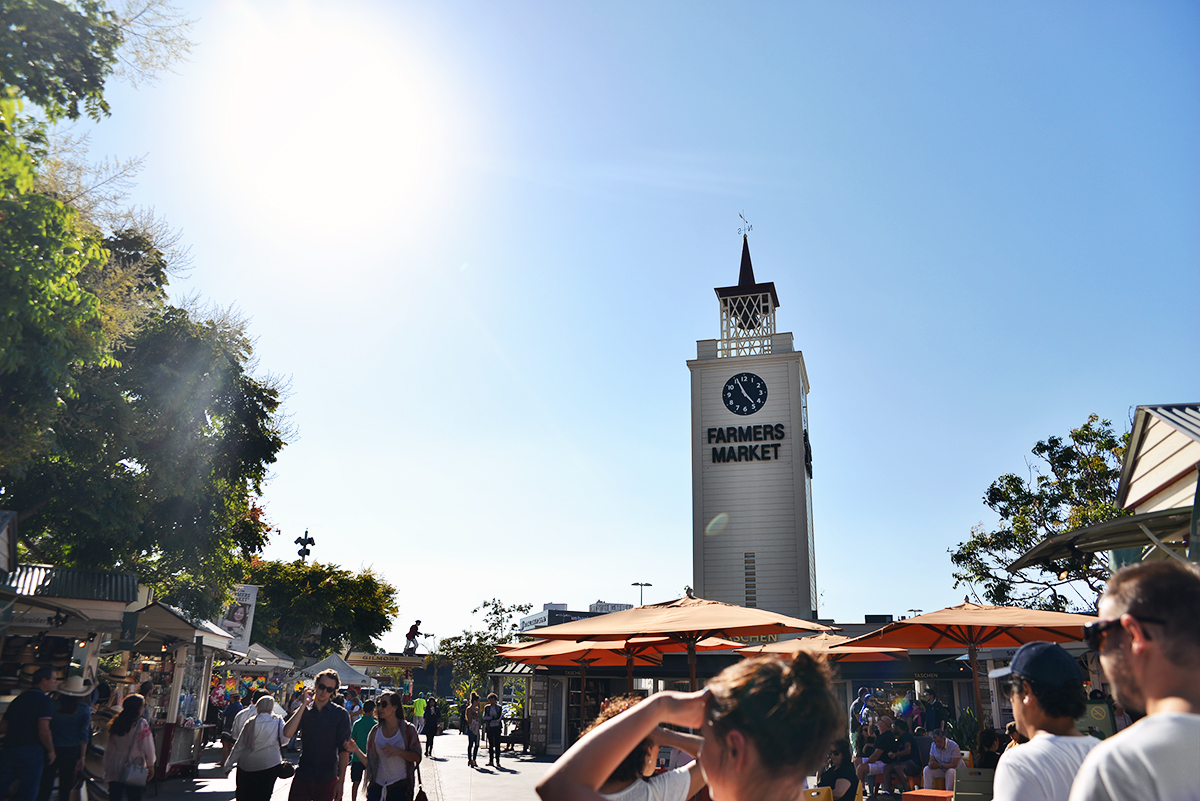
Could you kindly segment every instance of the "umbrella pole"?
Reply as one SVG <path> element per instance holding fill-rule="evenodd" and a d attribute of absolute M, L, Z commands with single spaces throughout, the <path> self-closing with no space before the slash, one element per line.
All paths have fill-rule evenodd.
<path fill-rule="evenodd" d="M 696 641 L 690 639 L 687 644 L 687 648 L 690 676 L 690 683 L 691 691 L 694 692 L 697 690 L 696 668 Z"/>
<path fill-rule="evenodd" d="M 978 661 L 978 655 L 976 646 L 973 642 L 968 645 L 969 660 L 971 664 L 975 703 L 976 703 L 976 716 L 981 726 L 983 721 L 982 700 Z M 968 748 L 973 747 L 968 744 Z"/>
<path fill-rule="evenodd" d="M 580 704 L 580 732 L 581 736 L 587 722 L 585 719 L 586 711 L 586 683 L 587 659 L 580 662 L 581 668 L 581 681 Z"/>
<path fill-rule="evenodd" d="M 633 695 L 633 662 L 634 658 L 631 652 L 627 656 L 627 672 L 628 694 Z"/>

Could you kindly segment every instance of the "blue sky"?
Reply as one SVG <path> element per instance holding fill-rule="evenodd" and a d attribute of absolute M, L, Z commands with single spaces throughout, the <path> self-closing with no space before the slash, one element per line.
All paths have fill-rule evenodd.
<path fill-rule="evenodd" d="M 251 317 L 261 368 L 291 380 L 289 408 L 301 437 L 284 451 L 265 496 L 270 519 L 283 529 L 267 556 L 290 559 L 305 527 L 317 540 L 313 556 L 354 568 L 371 565 L 400 588 L 401 619 L 384 645 L 397 648 L 411 618 L 443 637 L 471 625 L 470 609 L 486 598 L 543 603 L 637 602 L 633 581 L 650 581 L 646 602 L 675 598 L 692 579 L 688 357 L 719 329 L 714 288 L 737 281 L 740 211 L 755 225 L 750 241 L 757 277 L 777 284 L 780 330 L 793 331 L 808 368 L 821 615 L 844 620 L 958 603 L 946 551 L 991 517 L 980 497 L 1001 472 L 1023 472 L 1031 446 L 1098 413 L 1124 428 L 1136 404 L 1197 401 L 1195 299 L 1200 291 L 1200 7 L 1187 3 L 761 3 L 339 3 L 218 0 L 186 6 L 197 20 L 193 58 L 153 86 L 110 88 L 113 116 L 92 131 L 93 156 L 147 156 L 132 200 L 164 215 L 193 247 L 194 270 L 171 286 Z"/>

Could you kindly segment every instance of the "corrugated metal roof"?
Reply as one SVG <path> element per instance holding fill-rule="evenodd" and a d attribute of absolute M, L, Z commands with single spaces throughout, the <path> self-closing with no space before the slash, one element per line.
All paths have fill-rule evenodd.
<path fill-rule="evenodd" d="M 1140 450 L 1142 438 L 1150 422 L 1149 416 L 1157 417 L 1172 427 L 1195 440 L 1200 441 L 1200 403 L 1188 404 L 1144 405 L 1136 407 L 1134 421 L 1129 441 L 1122 464 L 1116 497 L 1116 502 L 1119 507 L 1125 508 L 1133 471 Z"/>
<path fill-rule="evenodd" d="M 22 595 L 66 599 L 78 599 L 132 603 L 138 599 L 137 573 L 66 568 L 43 565 L 19 565 L 3 581 L 10 589 Z"/>
<path fill-rule="evenodd" d="M 1174 404 L 1170 405 L 1146 406 L 1147 411 L 1171 425 L 1178 430 L 1195 440 L 1200 441 L 1200 404 Z"/>

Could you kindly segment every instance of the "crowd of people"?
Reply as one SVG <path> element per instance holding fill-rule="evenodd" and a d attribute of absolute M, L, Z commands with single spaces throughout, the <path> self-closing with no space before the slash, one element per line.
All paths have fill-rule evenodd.
<path fill-rule="evenodd" d="M 632 801 L 685 801 L 704 785 L 714 801 L 794 799 L 812 776 L 839 801 L 855 798 L 860 787 L 869 795 L 886 796 L 917 781 L 929 788 L 938 780 L 953 790 L 971 752 L 972 768 L 994 771 L 993 798 L 999 801 L 1200 801 L 1200 573 L 1195 567 L 1160 560 L 1126 567 L 1113 575 L 1100 601 L 1098 620 L 1083 628 L 1087 646 L 1096 652 L 1115 697 L 1118 732 L 1102 741 L 1077 727 L 1086 705 L 1084 676 L 1075 657 L 1054 642 L 1031 642 L 1019 648 L 1008 666 L 992 671 L 1015 717 L 1005 735 L 986 727 L 974 743 L 958 743 L 948 735 L 948 713 L 932 689 L 895 707 L 877 707 L 869 691 L 861 693 L 847 713 L 834 695 L 829 664 L 802 651 L 789 662 L 770 657 L 749 658 L 720 672 L 701 692 L 610 699 L 587 731 L 547 772 L 536 790 L 547 801 L 603 797 Z M 278 778 L 291 778 L 288 801 L 342 801 L 347 777 L 353 801 L 364 787 L 367 801 L 410 801 L 420 778 L 420 762 L 431 754 L 441 712 L 437 698 L 418 698 L 413 722 L 405 719 L 403 700 L 391 692 L 362 700 L 351 689 L 343 694 L 335 670 L 318 673 L 312 688 L 281 706 L 263 690 L 224 709 L 223 765 L 236 772 L 237 801 L 268 801 Z M 70 801 L 83 769 L 96 691 L 76 675 L 60 688 L 52 668 L 40 668 L 3 716 L 0 756 L 0 798 L 17 782 L 16 801 L 48 801 L 57 782 L 60 801 Z M 110 720 L 102 768 L 111 801 L 139 801 L 157 760 L 143 693 L 133 692 L 120 698 L 120 712 Z M 468 764 L 474 769 L 482 737 L 488 737 L 489 765 L 498 766 L 502 710 L 496 696 L 472 694 L 462 708 L 462 727 L 468 738 Z M 664 745 L 673 749 L 672 769 L 656 770 L 655 756 Z M 303 749 L 294 769 L 283 753 L 298 737 Z"/>

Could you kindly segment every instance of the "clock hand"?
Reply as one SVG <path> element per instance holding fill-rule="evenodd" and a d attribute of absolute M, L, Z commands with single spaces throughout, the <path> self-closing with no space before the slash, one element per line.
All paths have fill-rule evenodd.
<path fill-rule="evenodd" d="M 754 402 L 747 393 L 744 389 L 740 383 L 740 380 L 735 380 L 735 382 L 745 398 L 753 404 Z"/>

